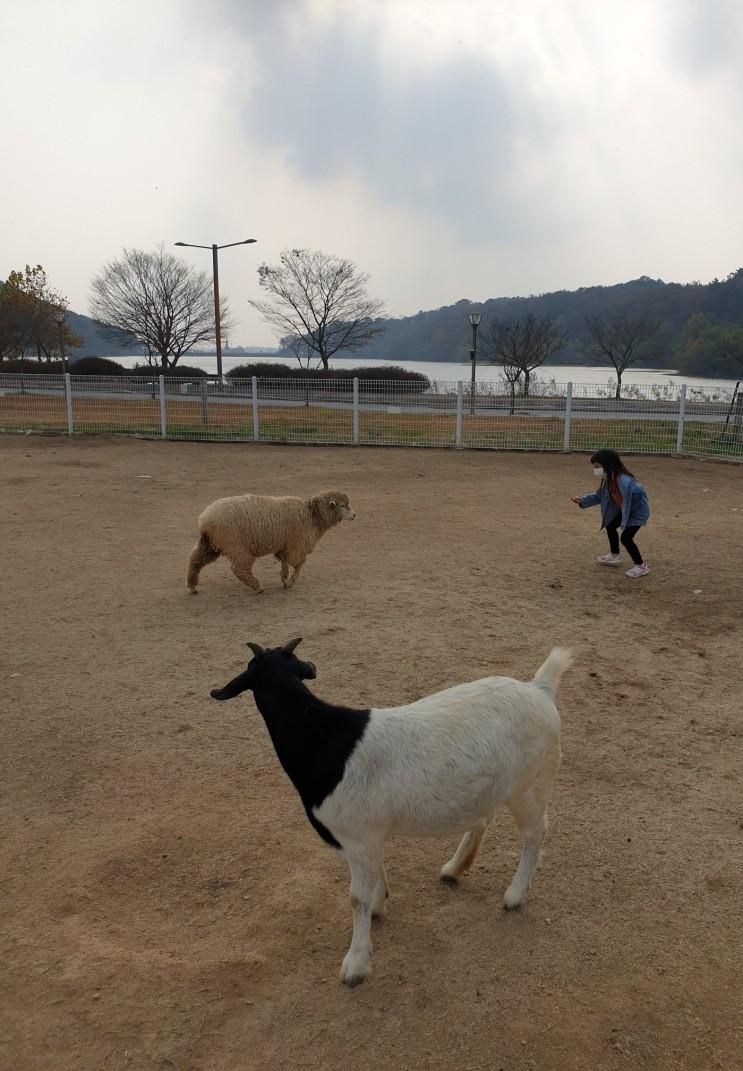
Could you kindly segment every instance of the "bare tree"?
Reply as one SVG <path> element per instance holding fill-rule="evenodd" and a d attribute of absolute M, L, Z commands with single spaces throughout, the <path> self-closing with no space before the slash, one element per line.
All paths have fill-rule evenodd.
<path fill-rule="evenodd" d="M 503 373 L 509 387 L 510 401 L 509 415 L 513 415 L 515 411 L 515 406 L 516 388 L 522 374 L 522 369 L 516 364 L 503 363 Z"/>
<path fill-rule="evenodd" d="M 520 318 L 506 320 L 494 319 L 491 323 L 483 341 L 483 348 L 491 361 L 502 363 L 506 377 L 511 385 L 512 401 L 514 395 L 515 385 L 522 374 L 524 378 L 524 396 L 529 397 L 531 371 L 542 365 L 550 356 L 565 346 L 567 339 L 562 329 L 549 317 L 539 318 L 529 313 Z"/>
<path fill-rule="evenodd" d="M 279 336 L 299 340 L 300 352 L 308 358 L 315 352 L 326 370 L 331 356 L 342 350 L 351 352 L 360 349 L 384 330 L 374 322 L 383 314 L 383 302 L 368 297 L 366 290 L 368 276 L 360 273 L 353 262 L 317 251 L 295 249 L 282 252 L 279 266 L 263 264 L 258 270 L 260 288 L 269 295 L 270 300 L 250 302 L 276 330 Z"/>
<path fill-rule="evenodd" d="M 632 314 L 627 308 L 613 313 L 606 311 L 601 315 L 587 315 L 585 319 L 586 325 L 593 344 L 593 352 L 599 358 L 607 360 L 614 366 L 617 376 L 615 399 L 621 398 L 622 376 L 627 367 L 642 357 L 642 347 L 658 330 L 658 323 L 651 320 L 646 310 Z"/>
<path fill-rule="evenodd" d="M 298 362 L 301 369 L 310 369 L 312 365 L 313 360 L 319 362 L 315 367 L 319 367 L 320 358 L 315 350 L 305 337 L 297 335 L 287 335 L 279 340 L 280 349 L 291 352 Z"/>
<path fill-rule="evenodd" d="M 101 326 L 120 337 L 122 333 L 134 344 L 144 346 L 148 362 L 161 364 L 163 368 L 175 367 L 179 359 L 196 345 L 215 338 L 215 326 L 212 281 L 206 273 L 196 271 L 185 262 L 160 248 L 154 253 L 124 249 L 121 258 L 110 261 L 92 281 L 91 313 Z M 225 304 L 219 304 L 222 328 L 227 331 L 231 326 L 229 312 Z"/>

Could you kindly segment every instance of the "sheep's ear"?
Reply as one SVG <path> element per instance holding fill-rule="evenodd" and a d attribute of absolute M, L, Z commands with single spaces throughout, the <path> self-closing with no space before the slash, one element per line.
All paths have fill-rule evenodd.
<path fill-rule="evenodd" d="M 283 647 L 283 651 L 288 654 L 292 654 L 298 645 L 302 642 L 302 638 L 300 637 L 290 641 Z"/>
<path fill-rule="evenodd" d="M 246 644 L 256 657 L 264 653 L 264 648 L 258 644 L 248 641 Z"/>

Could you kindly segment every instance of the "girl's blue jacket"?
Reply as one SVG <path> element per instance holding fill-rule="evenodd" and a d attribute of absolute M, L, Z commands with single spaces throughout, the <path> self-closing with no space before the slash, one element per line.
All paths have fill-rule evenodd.
<path fill-rule="evenodd" d="M 650 515 L 649 501 L 644 487 L 630 475 L 622 473 L 617 480 L 622 499 L 620 527 L 636 526 L 640 527 L 646 524 Z M 610 494 L 607 480 L 603 480 L 598 490 L 580 497 L 579 508 L 588 508 L 600 504 L 601 508 L 602 528 L 615 519 L 619 510 Z"/>

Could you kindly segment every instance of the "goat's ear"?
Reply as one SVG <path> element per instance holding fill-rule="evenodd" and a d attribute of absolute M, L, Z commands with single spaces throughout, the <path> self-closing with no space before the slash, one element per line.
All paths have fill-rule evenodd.
<path fill-rule="evenodd" d="M 283 648 L 284 653 L 292 654 L 298 645 L 302 642 L 302 638 L 300 637 L 288 642 Z"/>
<path fill-rule="evenodd" d="M 244 671 L 232 680 L 221 689 L 214 689 L 210 691 L 211 697 L 217 700 L 222 701 L 236 697 L 251 687 L 251 671 L 249 669 Z"/>
<path fill-rule="evenodd" d="M 248 641 L 246 644 L 256 657 L 264 653 L 264 648 L 258 644 Z"/>

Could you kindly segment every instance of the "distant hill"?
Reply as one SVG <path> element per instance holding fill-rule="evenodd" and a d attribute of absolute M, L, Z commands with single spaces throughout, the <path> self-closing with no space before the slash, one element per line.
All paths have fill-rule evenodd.
<path fill-rule="evenodd" d="M 540 317 L 549 316 L 560 323 L 568 336 L 568 345 L 549 363 L 554 364 L 579 364 L 594 363 L 589 354 L 589 341 L 584 316 L 628 306 L 633 309 L 646 309 L 661 327 L 644 352 L 642 363 L 647 367 L 673 367 L 675 349 L 686 321 L 698 310 L 719 321 L 743 322 L 743 268 L 724 280 L 707 283 L 676 284 L 646 277 L 611 286 L 597 286 L 524 297 L 494 298 L 478 304 L 464 298 L 452 305 L 406 317 L 378 321 L 385 331 L 362 350 L 365 356 L 395 360 L 463 361 L 468 359 L 471 335 L 467 314 L 475 308 L 484 315 L 480 330 L 487 330 L 487 322 L 493 318 L 518 317 L 528 311 Z"/>
<path fill-rule="evenodd" d="M 677 284 L 646 277 L 610 286 L 598 286 L 511 298 L 493 298 L 479 304 L 463 298 L 454 304 L 404 317 L 379 320 L 384 331 L 356 356 L 393 360 L 464 361 L 468 359 L 471 334 L 467 313 L 476 308 L 484 314 L 480 331 L 486 331 L 490 319 L 517 317 L 528 311 L 540 317 L 548 316 L 560 323 L 568 337 L 568 345 L 549 364 L 593 364 L 584 316 L 621 308 L 646 309 L 660 325 L 658 332 L 647 346 L 640 364 L 646 367 L 674 367 L 675 353 L 684 324 L 695 312 L 702 312 L 714 321 L 743 323 L 743 271 L 742 267 L 726 279 L 703 283 Z M 68 312 L 69 327 L 84 338 L 84 346 L 75 356 L 118 356 L 124 354 L 141 355 L 142 347 L 129 347 L 103 333 L 90 317 Z M 272 351 L 267 347 L 225 347 L 225 356 Z"/>
<path fill-rule="evenodd" d="M 140 346 L 128 346 L 126 336 L 122 334 L 117 337 L 101 330 L 92 318 L 67 310 L 66 319 L 69 328 L 84 340 L 83 347 L 74 349 L 70 355 L 72 360 L 86 356 L 116 357 L 125 354 L 136 356 L 144 354 L 144 348 Z"/>

